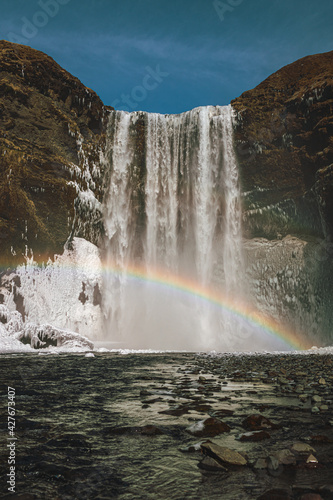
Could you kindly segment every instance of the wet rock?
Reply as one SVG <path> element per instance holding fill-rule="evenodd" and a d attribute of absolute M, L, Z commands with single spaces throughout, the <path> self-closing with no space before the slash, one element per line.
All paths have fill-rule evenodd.
<path fill-rule="evenodd" d="M 315 454 L 316 450 L 314 448 L 307 444 L 306 443 L 298 442 L 299 443 L 294 443 L 291 448 L 292 451 L 296 453 L 303 454 L 311 453 L 314 452 Z"/>
<path fill-rule="evenodd" d="M 307 400 L 309 396 L 306 394 L 301 394 L 300 393 L 299 398 L 301 401 L 305 401 Z"/>
<path fill-rule="evenodd" d="M 259 497 L 258 496 L 257 500 L 291 500 L 291 496 L 288 490 L 280 489 L 272 489 L 267 491 Z"/>
<path fill-rule="evenodd" d="M 325 485 L 320 487 L 319 490 L 322 493 L 329 498 L 330 498 L 329 496 L 330 494 L 333 498 L 333 484 L 327 484 Z"/>
<path fill-rule="evenodd" d="M 213 437 L 225 432 L 229 432 L 230 428 L 227 424 L 217 419 L 211 417 L 207 419 L 196 423 L 186 429 L 189 433 L 195 436 L 201 437 Z"/>
<path fill-rule="evenodd" d="M 198 412 L 208 412 L 211 408 L 211 406 L 207 404 L 203 403 L 198 403 L 196 404 L 192 404 L 190 407 L 190 409 Z"/>
<path fill-rule="evenodd" d="M 230 416 L 234 414 L 234 411 L 229 409 L 220 409 L 211 413 L 210 415 L 215 418 L 222 418 L 226 416 Z"/>
<path fill-rule="evenodd" d="M 300 498 L 300 500 L 323 500 L 323 498 L 320 494 L 314 493 L 309 493 L 302 495 Z"/>
<path fill-rule="evenodd" d="M 266 431 L 264 431 L 260 430 L 262 431 L 257 431 L 247 432 L 240 435 L 239 438 L 240 441 L 247 441 L 254 442 L 261 441 L 267 439 L 271 437 L 269 433 Z"/>
<path fill-rule="evenodd" d="M 279 461 L 277 457 L 273 455 L 267 457 L 267 465 L 269 470 L 276 471 L 279 469 L 280 465 Z"/>
<path fill-rule="evenodd" d="M 151 436 L 160 435 L 164 434 L 162 433 L 164 432 L 157 427 L 153 425 L 147 425 L 137 429 L 139 430 L 137 431 L 143 435 Z"/>
<path fill-rule="evenodd" d="M 269 419 L 259 414 L 254 414 L 249 416 L 244 420 L 242 424 L 244 428 L 252 430 L 252 431 L 268 429 L 276 429 L 280 427 L 269 420 Z"/>
<path fill-rule="evenodd" d="M 266 469 L 268 467 L 267 460 L 264 458 L 258 458 L 253 467 L 256 469 Z"/>
<path fill-rule="evenodd" d="M 292 488 L 292 492 L 294 496 L 297 500 L 299 500 L 307 495 L 317 494 L 319 493 L 309 486 L 305 485 L 294 485 Z"/>
<path fill-rule="evenodd" d="M 333 441 L 325 435 L 314 435 L 309 438 L 309 440 L 313 442 L 330 443 Z"/>
<path fill-rule="evenodd" d="M 199 461 L 198 467 L 204 470 L 205 470 L 213 472 L 229 472 L 227 471 L 229 470 L 224 467 L 212 457 L 206 456 L 201 461 L 200 463 Z"/>
<path fill-rule="evenodd" d="M 232 465 L 243 466 L 247 464 L 247 460 L 238 452 L 225 447 L 222 447 L 214 443 L 206 442 L 201 445 L 201 448 L 204 453 L 226 464 Z"/>
<path fill-rule="evenodd" d="M 145 389 L 141 389 L 143 390 L 140 390 L 140 396 L 149 396 L 153 395 L 153 393 Z"/>
<path fill-rule="evenodd" d="M 159 413 L 162 414 L 177 416 L 181 416 L 188 413 L 189 412 L 188 408 L 181 406 L 176 406 L 178 407 L 171 408 L 167 410 L 160 411 Z"/>
<path fill-rule="evenodd" d="M 307 459 L 306 462 L 307 463 L 318 463 L 318 460 L 313 456 L 315 455 L 310 454 Z"/>
<path fill-rule="evenodd" d="M 280 464 L 285 465 L 292 465 L 296 464 L 296 459 L 294 454 L 288 449 L 283 449 L 274 454 L 278 460 Z"/>

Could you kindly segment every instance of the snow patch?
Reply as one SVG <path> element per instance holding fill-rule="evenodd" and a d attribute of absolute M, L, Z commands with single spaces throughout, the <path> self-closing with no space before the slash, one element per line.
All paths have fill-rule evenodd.
<path fill-rule="evenodd" d="M 17 274 L 20 279 L 19 293 L 24 299 L 24 307 L 26 315 L 26 321 L 41 325 L 49 324 L 58 329 L 71 331 L 92 339 L 100 337 L 103 326 L 102 310 L 100 306 L 102 283 L 102 267 L 98 248 L 91 243 L 81 238 L 74 238 L 72 248 L 64 251 L 63 255 L 56 256 L 54 262 L 50 261 L 45 265 L 40 266 L 31 259 L 27 259 L 27 264 L 17 267 Z M 14 311 L 16 307 L 13 294 L 6 298 L 6 305 L 9 309 Z M 15 322 L 20 322 L 18 315 L 12 322 L 12 329 L 20 330 L 20 325 L 15 326 Z M 0 318 L 2 313 L 0 308 Z"/>
<path fill-rule="evenodd" d="M 0 307 L 0 352 L 35 352 L 35 350 L 46 349 L 75 352 L 90 351 L 94 348 L 94 344 L 85 337 L 73 332 L 62 330 L 48 324 L 39 326 L 33 323 L 24 323 L 21 314 L 17 311 L 10 311 L 3 303 Z"/>

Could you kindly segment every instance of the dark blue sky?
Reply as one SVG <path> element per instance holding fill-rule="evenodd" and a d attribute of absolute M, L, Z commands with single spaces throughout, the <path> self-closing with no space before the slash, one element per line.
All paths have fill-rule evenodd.
<path fill-rule="evenodd" d="M 19 41 L 49 54 L 62 66 L 99 94 L 105 104 L 114 105 L 119 109 L 144 110 L 165 113 L 178 113 L 202 105 L 226 104 L 246 90 L 251 89 L 279 68 L 304 56 L 333 49 L 333 0 L 327 0 L 178 0 L 1 0 L 0 38 Z"/>

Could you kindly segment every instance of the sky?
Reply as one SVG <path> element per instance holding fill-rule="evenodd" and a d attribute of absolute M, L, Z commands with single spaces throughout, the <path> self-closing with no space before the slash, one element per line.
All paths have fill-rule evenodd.
<path fill-rule="evenodd" d="M 129 111 L 141 110 L 169 114 L 182 112 L 204 105 L 225 105 L 245 91 L 254 87 L 281 67 L 307 55 L 333 50 L 333 0 L 229 0 L 0 0 L 0 39 L 23 43 L 50 55 L 64 68 L 97 93 L 105 104 Z"/>

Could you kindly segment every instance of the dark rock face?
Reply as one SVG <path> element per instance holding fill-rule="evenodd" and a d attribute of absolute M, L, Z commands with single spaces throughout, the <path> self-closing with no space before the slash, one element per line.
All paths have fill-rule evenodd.
<path fill-rule="evenodd" d="M 100 157 L 103 152 L 108 160 L 109 152 L 105 150 L 106 130 L 110 108 L 104 106 L 99 97 L 45 54 L 22 45 L 0 41 L 0 253 L 7 266 L 21 261 L 24 254 L 31 249 L 36 258 L 62 252 L 64 243 L 76 235 L 98 244 L 104 230 L 100 208 L 108 181 L 108 174 Z M 252 90 L 246 92 L 231 102 L 237 113 L 235 140 L 244 194 L 244 224 L 246 237 L 280 238 L 288 234 L 327 237 L 333 234 L 333 52 L 306 57 L 281 69 Z M 140 188 L 133 191 L 133 205 L 140 208 L 143 202 L 145 135 L 146 124 L 143 115 L 138 120 L 132 138 L 137 147 L 135 182 Z M 144 224 L 144 212 L 138 209 L 138 215 Z M 108 134 L 112 138 L 113 124 L 111 120 Z"/>
<path fill-rule="evenodd" d="M 333 159 L 333 52 L 305 57 L 283 68 L 269 77 L 254 89 L 244 93 L 231 103 L 238 115 L 235 133 L 237 155 L 241 171 L 243 190 L 246 192 L 244 206 L 247 236 L 262 236 L 274 239 L 279 233 L 283 236 L 289 233 L 297 234 L 332 235 L 333 227 L 332 197 Z"/>
<path fill-rule="evenodd" d="M 42 254 L 51 255 L 55 252 L 60 252 L 71 233 L 95 242 L 102 229 L 98 224 L 86 225 L 84 204 L 78 195 L 79 191 L 91 191 L 98 201 L 102 201 L 103 193 L 102 173 L 100 166 L 100 151 L 104 149 L 108 110 L 94 91 L 87 88 L 77 79 L 64 70 L 51 58 L 43 53 L 22 45 L 1 41 L 0 46 L 0 253 L 6 264 L 20 260 L 27 249 L 32 249 L 35 256 Z"/>

